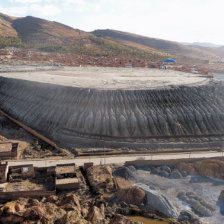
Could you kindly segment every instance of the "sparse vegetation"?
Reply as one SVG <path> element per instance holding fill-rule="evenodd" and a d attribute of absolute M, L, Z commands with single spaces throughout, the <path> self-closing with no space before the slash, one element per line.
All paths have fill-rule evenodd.
<path fill-rule="evenodd" d="M 20 47 L 22 46 L 22 42 L 20 38 L 16 37 L 8 37 L 0 36 L 0 48 L 9 47 Z"/>
<path fill-rule="evenodd" d="M 112 182 L 112 178 L 108 177 L 106 180 L 106 181 L 108 184 Z"/>
<path fill-rule="evenodd" d="M 223 57 L 223 48 L 211 49 L 193 46 L 186 46 L 176 42 L 147 37 L 119 31 L 109 30 L 97 30 L 91 33 L 72 28 L 62 24 L 30 16 L 20 18 L 12 17 L 2 14 L 0 14 L 0 48 L 11 47 L 19 47 L 27 49 L 35 49 L 47 52 L 70 53 L 80 55 L 90 56 L 125 57 L 140 58 L 154 60 L 161 60 L 167 57 L 176 58 L 179 62 L 194 63 L 199 63 L 208 64 L 209 61 L 220 61 L 220 57 Z"/>
<path fill-rule="evenodd" d="M 94 37 L 90 37 L 90 40 L 95 44 L 100 47 L 101 50 L 105 56 L 112 56 L 116 55 L 116 56 L 120 55 L 125 56 L 130 56 L 145 58 L 151 58 L 158 59 L 165 58 L 157 54 L 153 54 L 148 52 L 142 51 L 144 50 L 139 50 L 133 47 L 122 46 L 122 45 L 115 42 L 109 41 L 111 40 L 106 40 L 102 38 L 92 36 Z"/>

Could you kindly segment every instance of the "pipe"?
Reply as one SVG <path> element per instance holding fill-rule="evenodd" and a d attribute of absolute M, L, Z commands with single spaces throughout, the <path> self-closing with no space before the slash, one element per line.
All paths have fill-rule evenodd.
<path fill-rule="evenodd" d="M 20 122 L 0 109 L 0 114 L 1 114 L 7 118 L 21 127 L 33 135 L 42 140 L 48 144 L 52 146 L 59 151 L 63 153 L 64 153 L 64 150 L 56 145 L 56 143 L 55 143 L 49 139 L 42 135 L 36 131 Z"/>

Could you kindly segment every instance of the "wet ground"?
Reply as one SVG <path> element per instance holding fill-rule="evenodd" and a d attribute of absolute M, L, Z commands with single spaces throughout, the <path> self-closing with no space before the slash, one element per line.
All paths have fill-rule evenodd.
<path fill-rule="evenodd" d="M 143 183 L 149 186 L 153 186 L 160 189 L 169 199 L 173 201 L 174 205 L 180 210 L 184 209 L 187 210 L 191 210 L 191 207 L 186 203 L 182 201 L 177 198 L 177 194 L 184 191 L 187 192 L 194 192 L 216 208 L 211 217 L 202 217 L 199 219 L 205 223 L 213 224 L 219 224 L 223 223 L 224 217 L 223 208 L 224 210 L 224 203 L 219 199 L 221 191 L 224 189 L 224 180 L 215 179 L 200 177 L 202 176 L 194 175 L 195 176 L 190 175 L 184 178 L 178 179 L 173 179 L 162 177 L 158 175 L 150 174 L 150 172 L 142 170 L 136 170 L 136 182 Z"/>

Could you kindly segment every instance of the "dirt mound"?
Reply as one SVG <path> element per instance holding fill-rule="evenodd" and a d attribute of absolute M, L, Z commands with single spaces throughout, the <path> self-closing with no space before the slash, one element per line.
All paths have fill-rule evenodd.
<path fill-rule="evenodd" d="M 109 186 L 113 187 L 113 182 L 112 169 L 110 166 L 106 165 L 104 166 L 94 166 L 87 169 L 86 174 L 87 172 L 87 177 L 92 188 L 96 191 L 100 190 L 100 188 L 104 186 L 105 187 L 111 185 Z"/>
<path fill-rule="evenodd" d="M 220 159 L 206 159 L 204 160 L 203 160 L 192 162 L 185 163 L 187 162 L 181 162 L 177 164 L 177 168 L 180 170 L 183 170 L 188 172 L 192 174 L 198 174 L 205 177 L 210 177 L 214 178 L 223 179 L 224 177 L 224 161 Z"/>
<path fill-rule="evenodd" d="M 132 180 L 136 179 L 135 173 L 127 167 L 123 166 L 124 167 L 120 167 L 116 169 L 113 173 L 113 175 L 123 178 L 127 180 Z"/>
<path fill-rule="evenodd" d="M 144 191 L 136 187 L 131 187 L 127 189 L 122 189 L 117 192 L 116 196 L 121 200 L 129 204 L 139 205 L 143 203 L 144 203 L 146 195 Z"/>

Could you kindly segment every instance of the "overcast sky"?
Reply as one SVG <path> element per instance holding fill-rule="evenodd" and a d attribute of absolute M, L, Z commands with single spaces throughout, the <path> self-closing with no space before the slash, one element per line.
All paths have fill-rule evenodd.
<path fill-rule="evenodd" d="M 184 42 L 209 42 L 224 45 L 224 12 L 224 0 L 0 0 L 0 11 L 9 15 L 16 16 L 25 16 L 30 15 L 56 21 L 82 30 L 89 31 L 96 29 L 113 29 L 135 33 L 151 37 Z"/>

